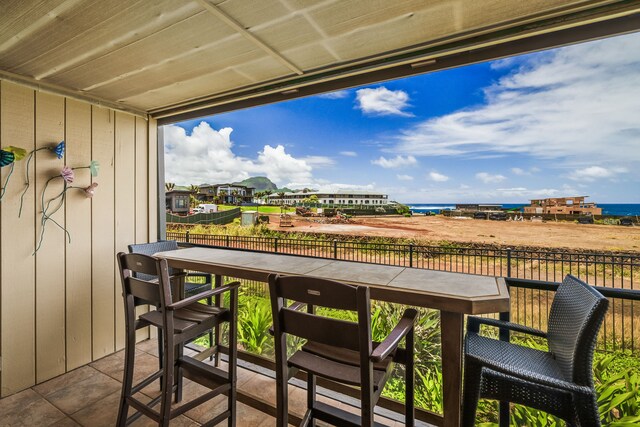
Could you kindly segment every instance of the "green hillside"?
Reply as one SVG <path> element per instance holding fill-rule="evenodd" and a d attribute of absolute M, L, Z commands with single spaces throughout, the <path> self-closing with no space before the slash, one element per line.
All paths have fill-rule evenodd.
<path fill-rule="evenodd" d="M 265 177 L 251 177 L 240 182 L 233 184 L 245 185 L 243 186 L 253 187 L 257 191 L 263 191 L 267 190 L 276 191 L 277 187 L 269 178 Z"/>

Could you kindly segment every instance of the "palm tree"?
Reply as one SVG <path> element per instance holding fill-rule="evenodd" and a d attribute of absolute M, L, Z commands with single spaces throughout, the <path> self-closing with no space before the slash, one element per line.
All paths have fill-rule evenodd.
<path fill-rule="evenodd" d="M 191 207 L 196 207 L 200 200 L 198 199 L 197 195 L 199 192 L 199 186 L 191 184 L 189 188 L 190 194 L 190 201 Z"/>
<path fill-rule="evenodd" d="M 227 195 L 228 194 L 226 190 L 220 190 L 218 194 L 221 199 L 223 204 L 226 203 L 226 199 Z"/>
<path fill-rule="evenodd" d="M 284 200 L 285 192 L 281 191 L 277 193 L 278 197 L 280 197 L 281 203 L 282 204 L 284 205 Z"/>
<path fill-rule="evenodd" d="M 264 197 L 268 205 L 269 202 L 268 197 L 274 192 L 271 190 L 266 190 L 263 192 L 264 194 L 263 198 Z"/>
<path fill-rule="evenodd" d="M 175 187 L 175 185 L 176 184 L 168 182 L 170 183 L 165 183 L 165 188 L 167 192 L 173 191 Z"/>
<path fill-rule="evenodd" d="M 240 193 L 238 190 L 233 190 L 232 192 L 233 202 L 234 204 L 238 204 L 238 200 L 237 200 Z"/>

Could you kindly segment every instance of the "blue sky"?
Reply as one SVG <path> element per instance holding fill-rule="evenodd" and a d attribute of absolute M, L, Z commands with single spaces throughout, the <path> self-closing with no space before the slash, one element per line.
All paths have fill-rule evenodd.
<path fill-rule="evenodd" d="M 409 203 L 491 202 L 522 203 L 531 198 L 588 195 L 598 203 L 639 203 L 640 117 L 640 33 L 356 88 L 343 91 L 218 115 L 166 127 L 166 180 L 182 185 L 233 181 L 264 174 L 281 187 L 328 189 L 369 189 L 388 193 L 391 199 Z"/>

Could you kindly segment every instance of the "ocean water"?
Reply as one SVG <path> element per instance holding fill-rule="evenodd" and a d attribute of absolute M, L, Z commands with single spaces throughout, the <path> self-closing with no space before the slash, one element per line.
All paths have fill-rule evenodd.
<path fill-rule="evenodd" d="M 603 209 L 603 215 L 630 216 L 640 216 L 640 204 L 599 204 L 597 205 Z M 438 213 L 442 210 L 451 210 L 455 209 L 455 204 L 425 203 L 408 203 L 409 208 L 415 213 L 424 213 L 428 211 Z M 503 209 L 523 208 L 524 204 L 502 204 Z"/>

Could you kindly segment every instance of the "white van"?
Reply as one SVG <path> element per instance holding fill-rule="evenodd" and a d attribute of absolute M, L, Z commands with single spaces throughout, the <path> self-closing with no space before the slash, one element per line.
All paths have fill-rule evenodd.
<path fill-rule="evenodd" d="M 217 205 L 213 204 L 199 204 L 196 208 L 192 209 L 194 214 L 199 213 L 213 213 L 217 212 Z"/>

